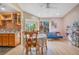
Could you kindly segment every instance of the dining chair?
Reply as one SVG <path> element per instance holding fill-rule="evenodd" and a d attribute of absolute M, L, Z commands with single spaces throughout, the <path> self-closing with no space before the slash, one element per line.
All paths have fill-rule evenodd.
<path fill-rule="evenodd" d="M 36 50 L 36 55 L 39 49 L 39 45 L 37 37 L 38 33 L 39 32 L 26 32 L 26 37 L 27 35 L 26 40 L 25 46 L 26 50 L 26 54 L 28 54 L 29 51 L 31 55 L 32 53 L 32 48 L 35 48 Z"/>

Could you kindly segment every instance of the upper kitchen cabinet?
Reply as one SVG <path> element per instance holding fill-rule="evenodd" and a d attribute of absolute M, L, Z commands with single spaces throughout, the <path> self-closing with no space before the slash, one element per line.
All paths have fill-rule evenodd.
<path fill-rule="evenodd" d="M 16 24 L 19 25 L 21 24 L 21 16 L 20 12 L 15 13 L 11 14 L 13 15 L 13 19 Z"/>
<path fill-rule="evenodd" d="M 1 26 L 3 21 L 4 21 L 8 22 L 6 21 L 11 21 L 13 23 L 17 25 L 21 25 L 21 16 L 20 12 L 5 12 L 7 13 L 4 12 L 2 13 L 0 13 L 0 24 Z"/>
<path fill-rule="evenodd" d="M 0 13 L 0 19 L 3 20 L 12 20 L 12 16 L 13 18 L 12 13 Z"/>

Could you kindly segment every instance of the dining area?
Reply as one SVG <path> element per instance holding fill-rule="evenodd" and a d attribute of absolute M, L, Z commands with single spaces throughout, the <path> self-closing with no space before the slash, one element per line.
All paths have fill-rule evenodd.
<path fill-rule="evenodd" d="M 47 44 L 48 40 L 47 39 L 47 35 L 43 33 L 39 33 L 39 31 L 33 31 L 31 32 L 24 32 L 24 45 L 23 43 L 24 47 L 24 54 L 27 55 L 41 55 L 46 54 L 47 50 Z"/>

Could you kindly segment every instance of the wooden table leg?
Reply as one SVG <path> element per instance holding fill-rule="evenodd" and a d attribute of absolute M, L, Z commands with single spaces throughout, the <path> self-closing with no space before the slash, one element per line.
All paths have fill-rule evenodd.
<path fill-rule="evenodd" d="M 41 53 L 43 56 L 43 47 L 41 47 Z"/>

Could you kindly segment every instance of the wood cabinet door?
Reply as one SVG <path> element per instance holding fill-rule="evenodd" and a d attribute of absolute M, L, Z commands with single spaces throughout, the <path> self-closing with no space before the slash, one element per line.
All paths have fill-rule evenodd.
<path fill-rule="evenodd" d="M 8 34 L 4 34 L 2 35 L 3 37 L 2 36 L 3 41 L 3 46 L 8 46 Z"/>
<path fill-rule="evenodd" d="M 8 42 L 9 46 L 15 46 L 15 34 L 9 34 L 9 44 Z"/>
<path fill-rule="evenodd" d="M 0 46 L 2 46 L 2 34 L 0 34 Z"/>

